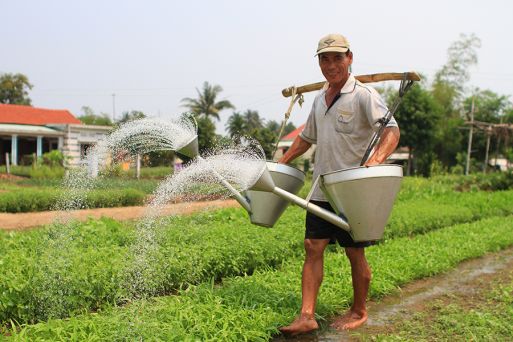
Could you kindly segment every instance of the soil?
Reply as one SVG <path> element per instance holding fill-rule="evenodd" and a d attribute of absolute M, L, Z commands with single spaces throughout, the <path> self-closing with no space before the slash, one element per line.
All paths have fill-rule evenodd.
<path fill-rule="evenodd" d="M 446 304 L 457 304 L 462 307 L 472 307 L 479 304 L 482 300 L 482 293 L 490 289 L 490 284 L 507 283 L 510 279 L 511 274 L 507 271 L 513 270 L 513 247 L 503 251 L 487 255 L 483 257 L 463 262 L 448 273 L 416 281 L 408 284 L 401 288 L 399 293 L 385 297 L 379 301 L 369 301 L 368 306 L 369 319 L 364 326 L 352 332 L 340 332 L 330 328 L 306 335 L 293 338 L 276 337 L 273 341 L 317 341 L 331 342 L 336 341 L 357 341 L 372 340 L 373 335 L 394 333 L 395 323 L 409 319 L 416 313 L 430 311 L 429 304 L 436 301 Z M 332 317 L 328 323 L 334 321 L 338 317 Z"/>
<path fill-rule="evenodd" d="M 25 179 L 24 177 L 14 175 L 5 173 L 0 173 L 0 180 L 11 180 L 9 181 L 15 180 L 13 181 Z"/>
<path fill-rule="evenodd" d="M 119 220 L 134 220 L 143 217 L 147 208 L 146 206 L 133 206 L 131 207 L 105 208 L 77 210 L 67 212 L 61 211 L 53 211 L 22 213 L 0 213 L 0 229 L 5 230 L 21 230 L 34 228 L 53 223 L 60 218 L 72 219 L 84 221 L 90 218 L 110 217 Z M 235 200 L 209 200 L 211 201 L 190 202 L 186 202 L 170 204 L 162 208 L 160 216 L 171 215 L 179 215 L 190 214 L 195 212 L 208 210 L 240 206 Z"/>

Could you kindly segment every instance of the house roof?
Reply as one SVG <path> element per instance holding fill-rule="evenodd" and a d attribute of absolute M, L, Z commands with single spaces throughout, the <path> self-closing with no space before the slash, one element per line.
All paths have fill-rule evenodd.
<path fill-rule="evenodd" d="M 293 131 L 283 137 L 280 141 L 291 141 L 295 139 L 303 130 L 305 126 L 305 124 L 303 124 L 301 125 Z"/>
<path fill-rule="evenodd" d="M 59 124 L 81 124 L 81 121 L 75 117 L 67 110 L 58 110 L 38 108 L 20 105 L 0 104 L 0 124 L 17 124 L 36 125 Z"/>

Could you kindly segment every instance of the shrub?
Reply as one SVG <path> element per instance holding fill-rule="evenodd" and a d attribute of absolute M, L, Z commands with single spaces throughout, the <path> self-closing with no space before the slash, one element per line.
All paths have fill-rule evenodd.
<path fill-rule="evenodd" d="M 45 189 L 24 189 L 16 191 L 0 193 L 0 212 L 8 212 L 12 213 L 41 211 L 52 210 L 55 204 L 61 196 L 61 190 Z M 144 192 L 133 189 L 121 189 L 117 190 L 95 190 L 88 192 L 86 197 L 85 206 L 91 208 L 97 208 L 142 205 L 144 202 L 145 196 Z"/>
<path fill-rule="evenodd" d="M 33 179 L 61 179 L 63 178 L 65 173 L 65 169 L 63 167 L 59 166 L 54 166 L 40 165 L 33 168 L 31 169 L 29 173 L 29 177 Z"/>
<path fill-rule="evenodd" d="M 41 159 L 43 164 L 52 167 L 63 167 L 66 158 L 62 152 L 58 150 L 53 150 L 51 151 L 43 154 Z"/>

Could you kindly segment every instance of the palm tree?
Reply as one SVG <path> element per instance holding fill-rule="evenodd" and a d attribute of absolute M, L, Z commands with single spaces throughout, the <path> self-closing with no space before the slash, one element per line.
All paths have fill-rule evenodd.
<path fill-rule="evenodd" d="M 248 109 L 243 114 L 245 122 L 246 122 L 247 132 L 252 132 L 259 129 L 263 128 L 263 120 L 259 115 L 258 111 Z"/>
<path fill-rule="evenodd" d="M 244 117 L 240 113 L 236 112 L 234 112 L 228 119 L 228 120 L 225 126 L 228 131 L 231 138 L 234 138 L 235 136 L 239 136 L 247 134 L 246 133 L 246 123 Z"/>
<path fill-rule="evenodd" d="M 216 103 L 216 99 L 220 92 L 223 90 L 221 86 L 217 85 L 211 85 L 207 82 L 204 82 L 203 87 L 201 92 L 196 88 L 198 95 L 198 99 L 188 98 L 183 98 L 181 101 L 184 107 L 188 108 L 194 115 L 198 116 L 213 117 L 220 121 L 219 112 L 225 109 L 231 108 L 235 108 L 228 100 L 222 100 Z"/>

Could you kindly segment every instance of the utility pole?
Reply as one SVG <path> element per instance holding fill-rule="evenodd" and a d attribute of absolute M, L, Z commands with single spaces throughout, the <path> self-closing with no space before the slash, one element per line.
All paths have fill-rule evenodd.
<path fill-rule="evenodd" d="M 113 109 L 112 120 L 114 124 L 116 112 L 115 109 L 115 98 L 116 94 L 114 92 L 112 95 L 112 99 L 113 103 L 112 101 Z"/>
<path fill-rule="evenodd" d="M 473 95 L 472 102 L 470 116 L 470 127 L 468 143 L 467 155 L 466 162 L 465 175 L 469 174 L 470 163 L 470 159 L 472 140 L 473 135 L 474 115 L 474 97 Z"/>
<path fill-rule="evenodd" d="M 498 162 L 498 157 L 500 149 L 501 139 L 502 134 L 498 134 L 496 148 L 495 155 L 495 159 L 494 166 L 495 168 Z M 502 124 L 503 120 L 503 116 L 501 116 L 500 119 L 500 124 Z"/>
<path fill-rule="evenodd" d="M 489 126 L 487 126 L 486 131 L 487 138 L 486 145 L 485 160 L 483 168 L 483 172 L 486 173 L 487 173 L 488 162 L 489 156 L 489 150 L 491 137 L 492 133 L 492 129 L 491 125 Z"/>

